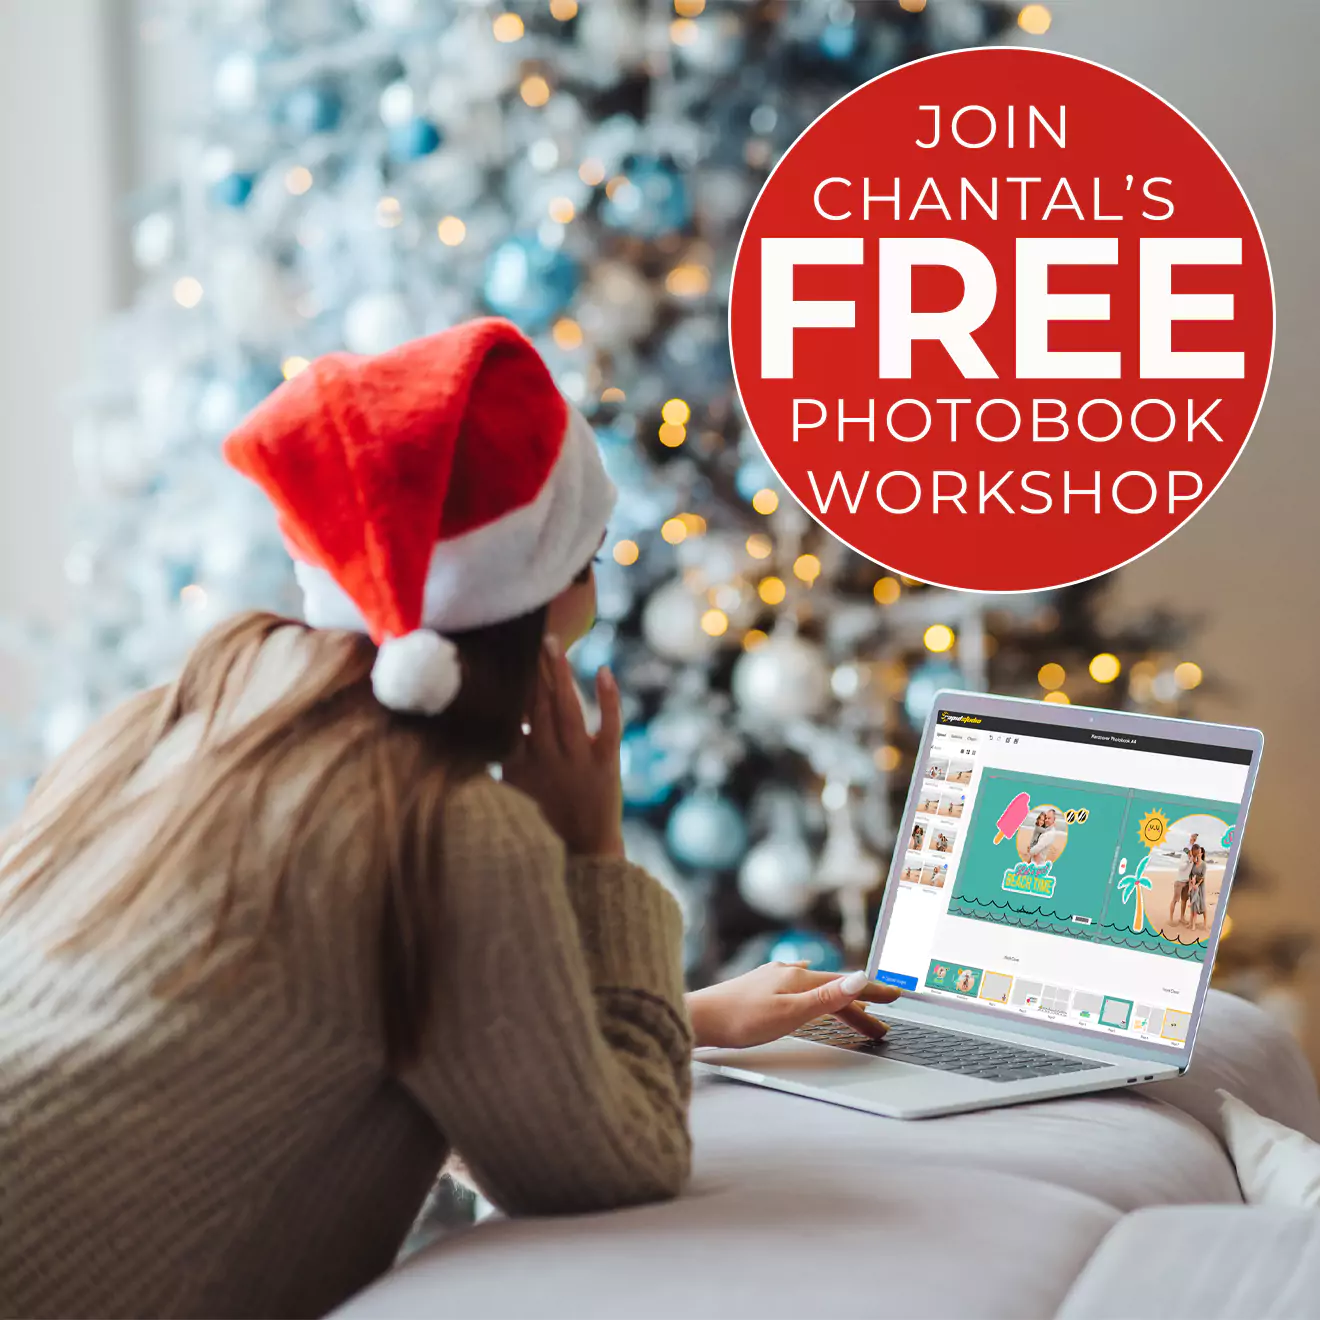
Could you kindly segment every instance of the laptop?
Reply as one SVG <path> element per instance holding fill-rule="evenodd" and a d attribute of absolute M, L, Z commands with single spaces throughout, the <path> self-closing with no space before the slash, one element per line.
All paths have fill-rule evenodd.
<path fill-rule="evenodd" d="M 702 1049 L 694 1055 L 700 1070 L 894 1118 L 921 1118 L 1090 1092 L 1178 1076 L 1189 1067 L 1263 744 L 1259 730 L 945 690 L 937 694 L 925 726 L 867 967 L 871 978 L 902 990 L 897 1002 L 871 1009 L 890 1029 L 877 1043 L 829 1017 L 775 1043 L 742 1050 Z"/>

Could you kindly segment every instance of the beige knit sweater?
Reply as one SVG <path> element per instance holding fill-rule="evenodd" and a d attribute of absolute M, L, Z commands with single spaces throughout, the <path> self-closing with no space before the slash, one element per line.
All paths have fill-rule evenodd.
<path fill-rule="evenodd" d="M 445 822 L 433 1027 L 423 1059 L 405 1077 L 390 1076 L 382 1058 L 374 930 L 357 896 L 372 892 L 350 824 L 326 830 L 321 862 L 291 886 L 294 908 L 278 948 L 245 969 L 236 989 L 161 1001 L 148 987 L 195 940 L 199 913 L 187 890 L 129 944 L 56 957 L 48 951 L 153 826 L 146 808 L 30 900 L 0 915 L 0 1316 L 315 1316 L 333 1308 L 388 1267 L 448 1154 L 458 1152 L 489 1197 L 510 1214 L 590 1211 L 676 1194 L 688 1170 L 689 1031 L 682 999 L 679 914 L 672 898 L 647 874 L 620 860 L 569 858 L 530 798 L 483 776 L 452 792 Z M 147 764 L 148 778 L 162 784 L 196 737 L 184 722 Z M 266 676 L 277 685 L 283 661 Z"/>

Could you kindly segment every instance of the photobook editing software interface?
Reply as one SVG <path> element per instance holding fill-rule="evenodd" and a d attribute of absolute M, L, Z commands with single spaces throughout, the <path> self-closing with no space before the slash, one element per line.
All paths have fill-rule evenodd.
<path fill-rule="evenodd" d="M 1239 749 L 941 710 L 917 791 L 916 810 L 876 976 L 881 982 L 1147 1042 L 1181 1048 L 1184 1044 L 1248 779 L 1251 752 Z"/>

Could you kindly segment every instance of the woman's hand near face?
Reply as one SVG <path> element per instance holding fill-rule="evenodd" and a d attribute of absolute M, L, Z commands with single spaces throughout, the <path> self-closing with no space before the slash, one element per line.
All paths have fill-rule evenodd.
<path fill-rule="evenodd" d="M 887 1030 L 887 1026 L 866 1012 L 863 1003 L 887 1004 L 899 997 L 898 989 L 869 981 L 863 971 L 844 976 L 809 970 L 805 963 L 771 962 L 733 979 L 687 994 L 686 999 L 697 1047 L 742 1048 L 771 1042 L 824 1015 L 833 1015 L 863 1034 L 879 1040 Z"/>
<path fill-rule="evenodd" d="M 622 857 L 622 794 L 620 768 L 621 709 L 617 684 L 608 669 L 602 668 L 596 674 L 596 693 L 601 725 L 595 735 L 589 734 L 571 670 L 557 637 L 546 635 L 528 731 L 515 754 L 503 765 L 504 780 L 531 796 L 572 855 Z"/>

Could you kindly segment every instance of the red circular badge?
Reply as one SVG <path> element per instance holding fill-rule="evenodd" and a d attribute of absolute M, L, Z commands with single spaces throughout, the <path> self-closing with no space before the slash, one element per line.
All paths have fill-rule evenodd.
<path fill-rule="evenodd" d="M 984 48 L 936 56 L 897 68 L 847 95 L 805 131 L 767 179 L 744 230 L 734 270 L 729 327 L 738 389 L 750 424 L 780 479 L 824 528 L 880 564 L 931 584 L 982 591 L 1021 591 L 1070 584 L 1112 570 L 1154 547 L 1190 517 L 1226 477 L 1252 430 L 1266 387 L 1273 349 L 1273 290 L 1263 240 L 1248 201 L 1227 165 L 1191 123 L 1155 94 L 1111 70 L 1075 57 L 1020 48 Z"/>

